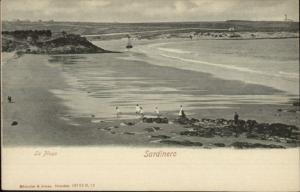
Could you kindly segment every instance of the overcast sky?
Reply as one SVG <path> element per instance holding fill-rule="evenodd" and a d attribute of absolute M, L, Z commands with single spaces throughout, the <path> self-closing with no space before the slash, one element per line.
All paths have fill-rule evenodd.
<path fill-rule="evenodd" d="M 35 20 L 78 21 L 105 22 L 148 22 L 171 21 L 222 21 L 232 19 L 255 20 L 283 20 L 286 13 L 291 20 L 299 21 L 299 0 L 2 0 L 2 16 L 4 20 L 24 19 Z"/>

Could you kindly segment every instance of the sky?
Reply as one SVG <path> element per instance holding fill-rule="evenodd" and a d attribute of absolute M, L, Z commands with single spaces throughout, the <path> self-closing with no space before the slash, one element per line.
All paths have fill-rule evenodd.
<path fill-rule="evenodd" d="M 288 18 L 299 22 L 299 0 L 2 0 L 1 4 L 3 20 L 13 20 L 17 19 L 34 21 L 41 20 L 70 21 L 97 22 L 156 22 L 191 21 L 212 21 L 239 20 L 263 20 L 272 21 L 277 20 L 282 21 L 284 18 L 284 14 L 287 14 Z"/>

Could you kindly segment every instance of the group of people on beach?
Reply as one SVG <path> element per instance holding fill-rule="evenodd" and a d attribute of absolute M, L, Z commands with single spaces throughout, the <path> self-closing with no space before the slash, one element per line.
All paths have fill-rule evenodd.
<path fill-rule="evenodd" d="M 143 107 L 138 104 L 137 104 L 135 108 L 136 110 L 136 115 L 139 116 L 144 117 L 144 114 Z M 117 105 L 116 107 L 116 111 L 117 119 L 121 114 L 121 112 L 119 107 Z M 155 108 L 155 112 L 158 118 L 160 115 L 160 113 L 157 106 Z"/>
<path fill-rule="evenodd" d="M 136 103 L 135 111 L 137 112 L 135 112 L 137 116 L 139 116 L 143 118 L 144 117 L 144 113 L 143 108 L 141 105 L 137 104 Z M 178 115 L 180 117 L 186 117 L 185 113 L 183 109 L 183 107 L 184 106 L 180 105 L 180 109 Z M 119 107 L 117 105 L 115 109 L 116 111 L 117 118 L 120 117 L 121 113 L 121 111 Z M 158 118 L 161 116 L 160 112 L 157 106 L 156 106 L 154 110 L 155 113 Z"/>
<path fill-rule="evenodd" d="M 136 115 L 141 117 L 142 119 L 144 116 L 144 114 L 143 107 L 138 104 L 137 103 L 135 108 L 136 110 Z M 178 117 L 185 118 L 186 118 L 186 115 L 183 109 L 183 107 L 184 106 L 180 105 L 180 109 L 178 113 Z M 237 127 L 239 120 L 239 115 L 236 111 L 234 114 L 234 123 Z M 160 112 L 157 106 L 156 106 L 154 111 L 158 119 L 161 115 Z M 116 108 L 116 112 L 117 118 L 119 118 L 121 114 L 120 108 L 117 105 Z"/>
<path fill-rule="evenodd" d="M 143 107 L 141 105 L 140 107 L 138 103 L 136 106 L 136 115 L 141 115 L 139 116 L 144 117 Z"/>

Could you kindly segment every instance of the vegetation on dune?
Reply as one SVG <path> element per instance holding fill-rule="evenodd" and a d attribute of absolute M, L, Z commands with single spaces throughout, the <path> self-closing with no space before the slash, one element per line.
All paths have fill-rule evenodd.
<path fill-rule="evenodd" d="M 25 40 L 30 37 L 31 38 L 35 40 L 37 40 L 42 36 L 50 38 L 52 36 L 52 32 L 49 30 L 18 30 L 16 31 L 4 31 L 3 30 L 2 35 L 10 35 L 17 39 L 21 39 Z"/>
<path fill-rule="evenodd" d="M 3 31 L 2 44 L 2 51 L 7 52 L 16 51 L 20 53 L 43 54 L 68 54 L 77 53 L 75 54 L 84 53 L 101 53 L 110 52 L 98 47 L 90 42 L 85 38 L 78 35 L 72 34 L 68 34 L 63 31 L 60 35 L 53 37 L 50 30 L 22 30 L 18 31 Z"/>

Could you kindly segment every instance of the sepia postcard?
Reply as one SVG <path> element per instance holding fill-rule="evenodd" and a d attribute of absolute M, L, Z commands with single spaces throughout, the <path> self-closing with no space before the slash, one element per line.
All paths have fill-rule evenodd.
<path fill-rule="evenodd" d="M 300 134 L 299 65 L 299 0 L 1 0 L 1 186 L 1 190 L 60 191 L 233 191 L 300 191 L 299 157 Z"/>

